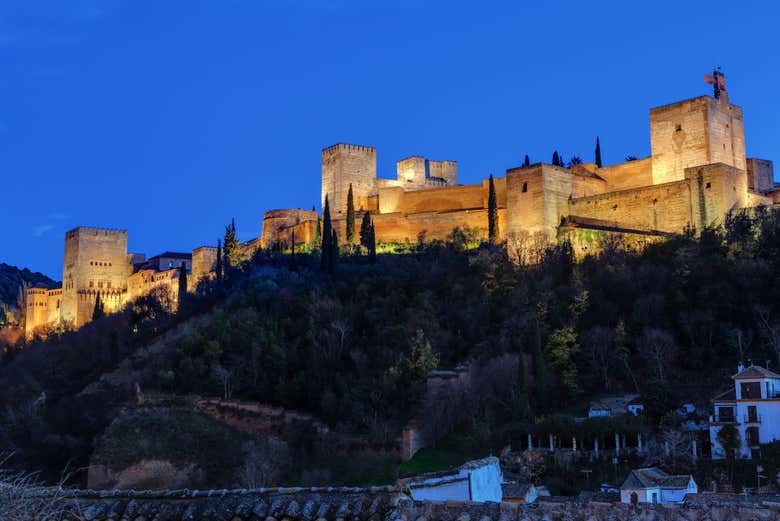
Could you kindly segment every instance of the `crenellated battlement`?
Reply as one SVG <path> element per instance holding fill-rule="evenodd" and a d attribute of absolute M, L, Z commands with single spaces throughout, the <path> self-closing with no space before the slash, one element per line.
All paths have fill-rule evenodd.
<path fill-rule="evenodd" d="M 371 154 L 376 154 L 376 148 L 371 146 L 343 143 L 338 143 L 325 148 L 321 150 L 323 155 L 330 154 L 334 154 L 337 152 L 342 150 L 347 151 L 352 151 L 365 152 Z"/>
<path fill-rule="evenodd" d="M 127 236 L 127 230 L 125 229 L 108 228 L 79 226 L 67 232 L 66 233 L 66 238 L 75 238 L 83 234 L 113 236 Z"/>

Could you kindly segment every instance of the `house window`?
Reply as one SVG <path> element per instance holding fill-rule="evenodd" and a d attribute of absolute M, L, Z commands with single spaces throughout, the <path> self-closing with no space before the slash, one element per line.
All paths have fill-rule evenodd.
<path fill-rule="evenodd" d="M 758 422 L 757 408 L 753 405 L 749 405 L 751 406 L 748 406 L 748 416 L 747 421 L 750 423 L 754 423 Z"/>
<path fill-rule="evenodd" d="M 717 421 L 724 422 L 734 422 L 734 409 L 731 407 L 718 407 L 717 410 L 718 414 L 717 417 Z"/>
<path fill-rule="evenodd" d="M 761 389 L 760 382 L 742 382 L 741 385 L 741 399 L 761 399 Z"/>
<path fill-rule="evenodd" d="M 657 503 L 658 501 L 658 494 L 657 492 L 653 492 L 652 495 L 652 503 Z"/>
<path fill-rule="evenodd" d="M 745 432 L 746 441 L 747 447 L 755 447 L 759 445 L 759 434 L 758 427 L 748 427 Z"/>
<path fill-rule="evenodd" d="M 527 192 L 527 187 L 528 189 L 527 183 L 528 182 L 524 183 L 523 183 L 522 187 L 522 191 L 523 193 Z"/>

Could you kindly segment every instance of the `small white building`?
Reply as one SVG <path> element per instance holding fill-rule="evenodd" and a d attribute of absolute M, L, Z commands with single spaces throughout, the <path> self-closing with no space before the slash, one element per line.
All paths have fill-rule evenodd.
<path fill-rule="evenodd" d="M 714 414 L 710 417 L 709 428 L 713 459 L 721 459 L 726 457 L 725 449 L 718 442 L 718 433 L 725 425 L 731 425 L 737 429 L 741 442 L 738 455 L 744 458 L 751 458 L 760 445 L 780 439 L 780 375 L 760 366 L 752 365 L 746 368 L 740 366 L 737 373 L 732 376 L 735 387 L 713 399 Z"/>
<path fill-rule="evenodd" d="M 653 467 L 632 470 L 620 488 L 620 499 L 622 503 L 634 504 L 639 503 L 680 503 L 684 501 L 686 494 L 693 494 L 698 493 L 698 487 L 691 475 L 670 475 L 658 468 Z"/>
<path fill-rule="evenodd" d="M 501 502 L 503 477 L 498 458 L 493 456 L 468 462 L 455 469 L 440 472 L 436 472 L 399 480 L 399 484 L 407 489 L 414 500 L 440 501 L 452 501 Z"/>

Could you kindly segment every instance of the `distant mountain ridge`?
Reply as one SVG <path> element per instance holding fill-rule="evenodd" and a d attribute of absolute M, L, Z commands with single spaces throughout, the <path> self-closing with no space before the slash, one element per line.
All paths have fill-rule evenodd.
<path fill-rule="evenodd" d="M 26 268 L 22 269 L 4 263 L 0 263 L 0 303 L 6 304 L 10 307 L 16 307 L 17 303 L 17 294 L 19 286 L 24 282 L 32 286 L 37 286 L 49 288 L 58 287 L 60 283 L 39 272 L 33 272 Z"/>

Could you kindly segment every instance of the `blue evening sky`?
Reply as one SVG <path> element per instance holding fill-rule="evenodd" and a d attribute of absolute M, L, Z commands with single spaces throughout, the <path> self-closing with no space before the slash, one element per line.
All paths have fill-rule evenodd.
<path fill-rule="evenodd" d="M 377 146 L 380 177 L 394 177 L 395 161 L 413 154 L 458 161 L 460 182 L 473 183 L 492 173 L 499 177 L 529 154 L 532 161 L 549 161 L 554 149 L 592 161 L 595 136 L 600 135 L 605 163 L 621 162 L 626 155 L 649 156 L 648 108 L 712 92 L 701 78 L 719 64 L 726 73 L 731 100 L 744 107 L 747 155 L 780 160 L 780 42 L 777 35 L 779 2 L 726 1 L 507 2 L 292 0 L 3 0 L 0 4 L 0 260 L 60 278 L 64 231 L 82 225 L 128 229 L 130 250 L 150 254 L 216 243 L 230 217 L 236 217 L 240 239 L 258 236 L 264 210 L 318 205 L 320 193 L 320 149 L 340 141 Z"/>

